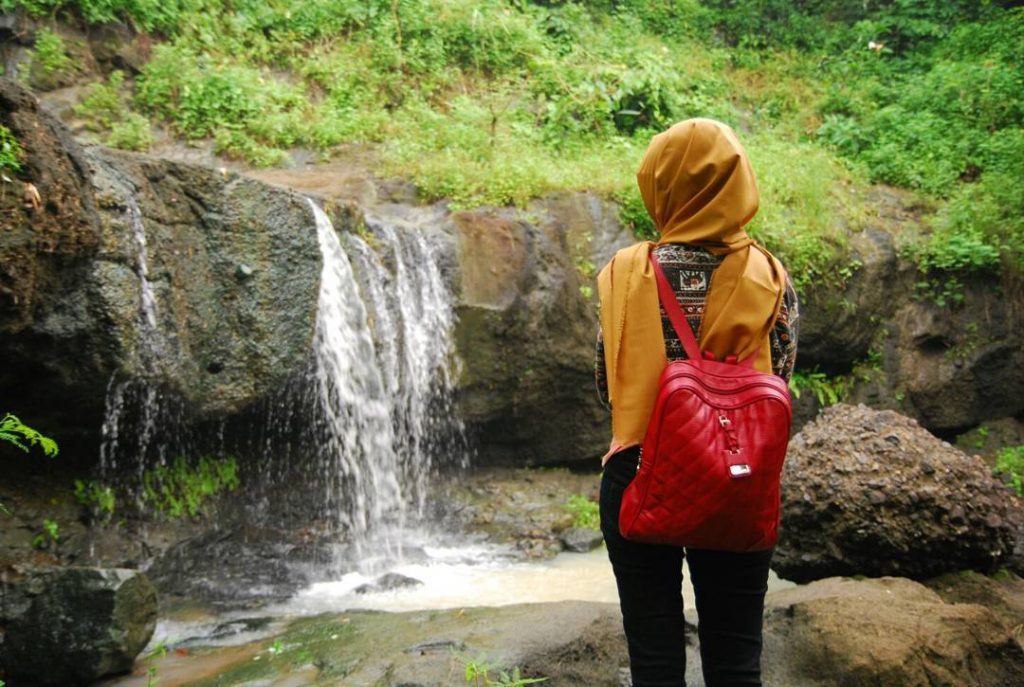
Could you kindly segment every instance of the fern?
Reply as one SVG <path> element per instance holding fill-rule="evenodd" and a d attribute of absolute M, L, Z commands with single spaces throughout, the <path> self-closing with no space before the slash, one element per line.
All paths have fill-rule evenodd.
<path fill-rule="evenodd" d="M 9 442 L 25 452 L 30 452 L 31 447 L 38 445 L 47 456 L 52 457 L 56 456 L 59 451 L 57 443 L 52 439 L 25 425 L 14 414 L 6 413 L 0 421 L 0 439 Z"/>

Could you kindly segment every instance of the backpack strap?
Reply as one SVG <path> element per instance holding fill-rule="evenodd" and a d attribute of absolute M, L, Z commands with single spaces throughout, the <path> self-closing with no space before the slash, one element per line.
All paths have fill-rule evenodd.
<path fill-rule="evenodd" d="M 688 360 L 699 361 L 705 358 L 715 360 L 714 353 L 708 352 L 702 355 L 698 343 L 690 325 L 678 302 L 674 291 L 656 257 L 652 249 L 648 257 L 654 269 L 657 281 L 660 301 L 670 321 L 686 352 Z M 759 352 L 760 347 L 745 359 L 737 363 L 743 366 L 752 368 Z M 735 356 L 729 356 L 726 362 L 737 362 Z"/>

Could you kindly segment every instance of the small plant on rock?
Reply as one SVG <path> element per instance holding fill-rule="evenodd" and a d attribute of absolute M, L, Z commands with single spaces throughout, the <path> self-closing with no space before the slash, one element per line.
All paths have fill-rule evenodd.
<path fill-rule="evenodd" d="M 33 57 L 43 75 L 50 76 L 73 69 L 72 59 L 68 56 L 65 43 L 61 36 L 48 29 L 41 29 L 36 35 L 33 50 Z"/>
<path fill-rule="evenodd" d="M 573 527 L 593 529 L 600 529 L 600 521 L 599 504 L 579 494 L 575 494 L 570 496 L 565 507 L 575 518 Z"/>
<path fill-rule="evenodd" d="M 476 687 L 519 687 L 544 682 L 548 678 L 532 678 L 522 677 L 520 667 L 513 667 L 511 672 L 499 670 L 496 678 L 490 674 L 497 669 L 482 655 L 474 659 L 461 659 L 464 664 L 464 672 L 465 682 Z"/>
<path fill-rule="evenodd" d="M 88 509 L 94 518 L 108 518 L 113 514 L 116 504 L 116 499 L 112 488 L 94 480 L 85 481 L 81 480 L 75 480 L 75 488 L 74 493 L 77 501 Z"/>
<path fill-rule="evenodd" d="M 236 460 L 230 456 L 220 459 L 204 456 L 194 465 L 190 465 L 182 456 L 169 465 L 162 465 L 146 471 L 143 477 L 143 501 L 168 518 L 196 517 L 202 512 L 208 499 L 226 491 L 233 491 L 239 484 Z"/>
<path fill-rule="evenodd" d="M 43 523 L 43 531 L 35 536 L 32 542 L 33 548 L 40 549 L 46 548 L 51 542 L 55 547 L 59 542 L 60 537 L 58 524 L 55 520 L 49 519 L 45 519 Z"/>
<path fill-rule="evenodd" d="M 5 174 L 9 172 L 13 173 L 20 171 L 24 153 L 22 148 L 18 141 L 10 130 L 5 125 L 0 125 L 0 173 Z"/>
<path fill-rule="evenodd" d="M 995 475 L 1004 475 L 1009 483 L 1020 496 L 1024 497 L 1024 445 L 1013 447 L 1008 447 L 999 452 L 993 471 Z"/>

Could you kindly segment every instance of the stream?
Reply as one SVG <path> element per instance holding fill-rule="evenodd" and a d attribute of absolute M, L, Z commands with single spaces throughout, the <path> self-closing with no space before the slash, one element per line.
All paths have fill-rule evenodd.
<path fill-rule="evenodd" d="M 411 553 L 406 560 L 390 565 L 377 565 L 375 573 L 349 572 L 338 579 L 315 582 L 285 602 L 254 609 L 219 613 L 187 608 L 160 619 L 153 637 L 142 657 L 165 648 L 168 654 L 159 661 L 160 687 L 168 687 L 215 676 L 219 666 L 228 664 L 249 653 L 258 656 L 253 646 L 261 646 L 263 640 L 280 632 L 289 622 L 301 617 L 359 611 L 405 612 L 567 601 L 583 601 L 618 604 L 614 577 L 603 545 L 588 553 L 563 552 L 545 561 L 524 561 L 512 547 L 461 541 L 421 530 L 404 538 L 404 545 Z M 384 591 L 359 592 L 359 586 L 370 584 L 383 573 L 398 574 L 423 583 Z M 137 669 L 135 674 L 101 682 L 104 687 L 146 687 L 148 677 Z M 683 605 L 692 613 L 695 598 L 684 563 Z M 771 572 L 768 583 L 769 592 L 796 586 Z M 280 684 L 307 684 L 299 672 Z M 192 651 L 199 647 L 221 647 L 216 651 Z M 372 559 L 366 562 L 370 569 L 374 568 Z M 432 546 L 431 540 L 442 542 Z"/>

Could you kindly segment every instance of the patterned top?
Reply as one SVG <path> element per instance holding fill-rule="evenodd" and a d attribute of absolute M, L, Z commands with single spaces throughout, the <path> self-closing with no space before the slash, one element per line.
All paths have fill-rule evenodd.
<path fill-rule="evenodd" d="M 714 255 L 702 247 L 683 244 L 662 244 L 654 249 L 658 261 L 675 291 L 677 299 L 696 337 L 704 314 L 707 293 L 712 274 L 724 257 Z M 798 299 L 788 275 L 783 301 L 776 324 L 769 336 L 773 372 L 788 382 L 792 375 L 796 359 L 799 317 Z M 599 396 L 604 406 L 609 407 L 607 379 L 602 331 L 598 328 L 595 361 L 595 377 Z M 667 358 L 671 360 L 682 360 L 688 357 L 664 309 L 660 308 Z"/>

